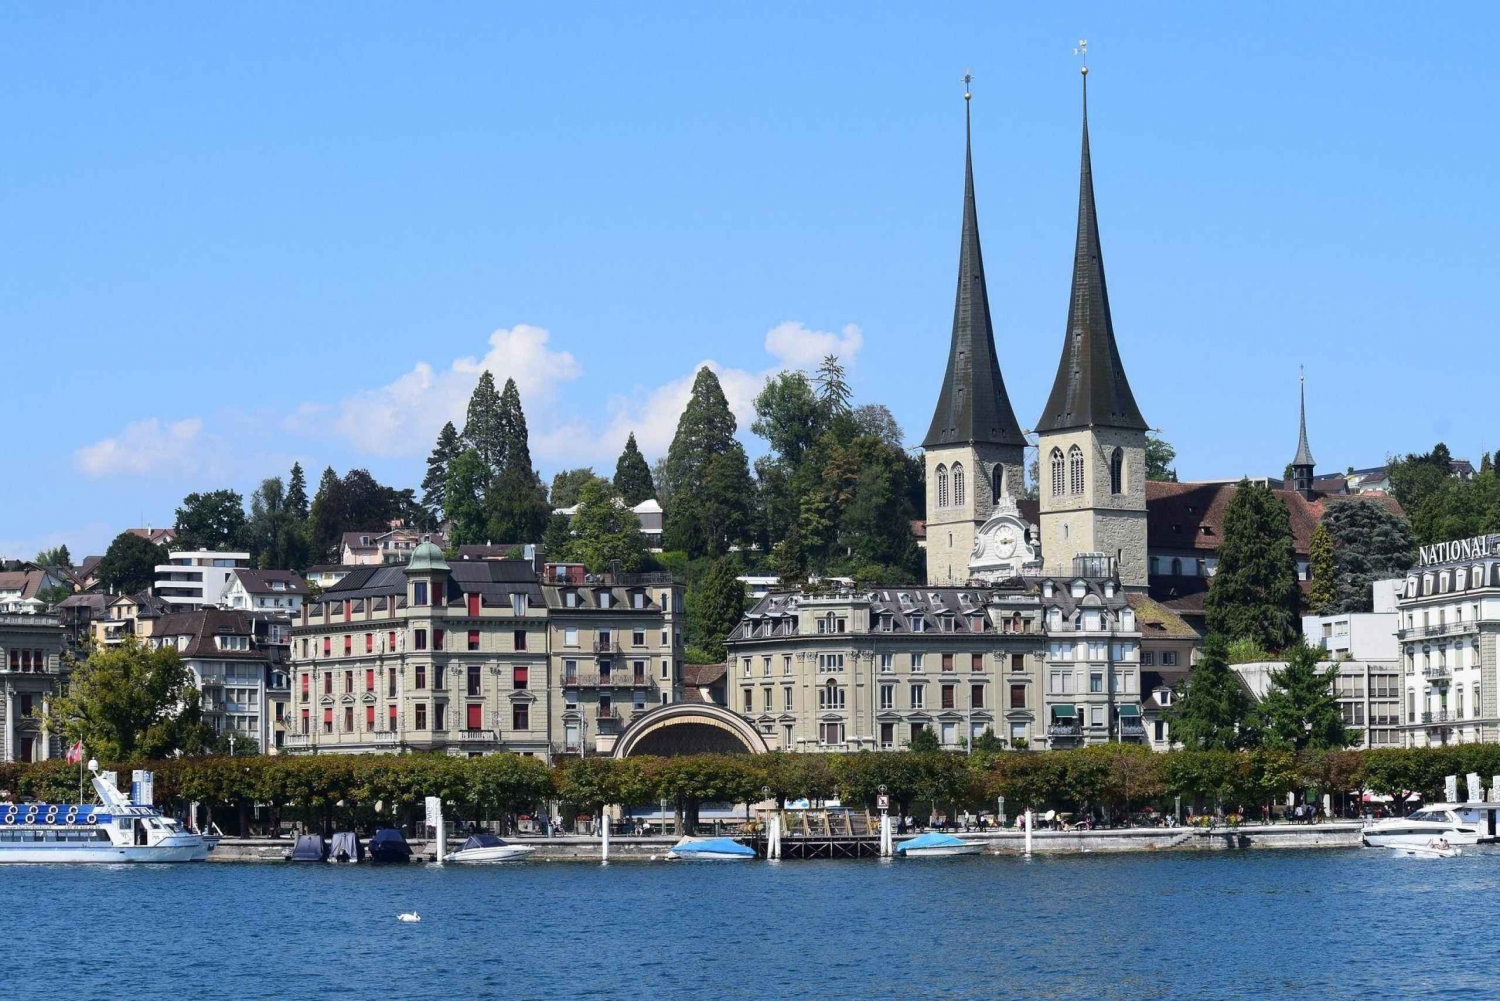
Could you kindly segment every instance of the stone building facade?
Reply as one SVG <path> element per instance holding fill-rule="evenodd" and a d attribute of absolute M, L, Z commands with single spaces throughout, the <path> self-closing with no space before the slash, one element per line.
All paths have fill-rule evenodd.
<path fill-rule="evenodd" d="M 64 628 L 57 616 L 36 613 L 0 613 L 0 723 L 3 727 L 3 744 L 0 748 L 0 762 L 24 762 L 44 760 L 62 753 L 59 738 L 48 733 L 42 718 L 48 701 L 65 681 Z"/>
<path fill-rule="evenodd" d="M 627 722 L 637 705 L 636 691 L 648 696 L 646 708 L 673 699 L 680 673 L 681 587 L 666 578 L 582 574 L 582 569 L 550 565 L 539 572 L 529 560 L 446 561 L 434 544 L 420 544 L 406 565 L 360 566 L 306 604 L 292 631 L 292 681 L 286 749 L 294 753 L 394 752 L 420 750 L 472 755 L 508 751 L 547 758 L 564 753 L 608 752 L 617 721 Z M 644 682 L 636 686 L 636 661 L 645 661 Z M 663 660 L 668 664 L 668 680 L 659 679 Z"/>

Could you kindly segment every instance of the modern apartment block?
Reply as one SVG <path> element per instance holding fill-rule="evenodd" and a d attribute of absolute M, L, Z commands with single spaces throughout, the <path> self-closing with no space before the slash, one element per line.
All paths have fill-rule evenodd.
<path fill-rule="evenodd" d="M 407 564 L 358 567 L 305 605 L 292 631 L 292 685 L 286 748 L 293 752 L 330 753 L 427 750 L 470 755 L 508 751 L 550 758 L 553 754 L 607 752 L 629 715 L 673 698 L 680 672 L 682 587 L 659 575 L 585 574 L 582 567 L 549 565 L 539 574 L 530 560 L 446 561 L 435 544 L 418 544 Z"/>
<path fill-rule="evenodd" d="M 177 610 L 190 610 L 217 605 L 236 568 L 250 568 L 249 552 L 171 551 L 167 564 L 155 566 L 155 594 Z"/>

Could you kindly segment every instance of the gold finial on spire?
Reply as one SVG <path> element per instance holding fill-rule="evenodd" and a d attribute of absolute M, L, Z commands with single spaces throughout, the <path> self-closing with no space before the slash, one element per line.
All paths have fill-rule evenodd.
<path fill-rule="evenodd" d="M 961 82 L 965 83 L 965 89 L 964 98 L 967 103 L 971 98 L 970 85 L 972 81 L 973 77 L 971 70 L 966 69 L 965 73 L 961 78 Z"/>
<path fill-rule="evenodd" d="M 1088 51 L 1087 47 L 1088 43 L 1086 39 L 1079 39 L 1077 46 L 1073 50 L 1073 54 L 1080 57 L 1082 61 L 1081 74 L 1086 76 L 1088 72 L 1087 59 Z"/>

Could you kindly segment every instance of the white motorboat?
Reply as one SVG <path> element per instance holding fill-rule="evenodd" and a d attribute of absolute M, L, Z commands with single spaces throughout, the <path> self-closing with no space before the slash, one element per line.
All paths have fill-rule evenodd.
<path fill-rule="evenodd" d="M 928 832 L 898 844 L 895 849 L 897 854 L 909 858 L 938 857 L 981 854 L 984 848 L 984 844 L 966 841 L 951 835 L 935 832 Z"/>
<path fill-rule="evenodd" d="M 1404 818 L 1389 818 L 1367 825 L 1362 832 L 1363 844 L 1372 847 L 1407 848 L 1427 848 L 1429 843 L 1441 839 L 1452 845 L 1475 845 L 1481 840 L 1481 831 L 1478 823 L 1465 821 L 1456 809 L 1447 804 L 1436 804 L 1419 810 Z"/>
<path fill-rule="evenodd" d="M 535 851 L 535 847 L 509 844 L 493 834 L 477 834 L 468 838 L 457 850 L 446 855 L 443 860 L 450 863 L 494 863 L 520 861 Z"/>
<path fill-rule="evenodd" d="M 92 784 L 101 803 L 92 805 L 28 803 L 24 804 L 0 803 L 0 863 L 158 863 L 199 861 L 207 858 L 209 849 L 201 835 L 191 832 L 153 807 L 134 804 L 115 787 L 114 783 L 95 769 Z"/>
<path fill-rule="evenodd" d="M 749 860 L 757 857 L 755 850 L 728 837 L 684 837 L 668 851 L 666 858 L 676 860 L 695 860 L 726 861 Z"/>
<path fill-rule="evenodd" d="M 1403 846 L 1392 849 L 1393 853 L 1399 857 L 1432 858 L 1448 858 L 1457 857 L 1462 854 L 1462 850 L 1441 840 L 1435 840 L 1424 846 Z"/>

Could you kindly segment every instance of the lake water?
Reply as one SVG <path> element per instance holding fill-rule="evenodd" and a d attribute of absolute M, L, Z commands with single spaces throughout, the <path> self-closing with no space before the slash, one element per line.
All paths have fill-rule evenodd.
<path fill-rule="evenodd" d="M 8 904 L 0 911 L 0 996 L 141 997 L 146 989 L 185 999 L 276 998 L 881 998 L 1218 999 L 1237 992 L 1313 991 L 1341 996 L 1482 997 L 1490 994 L 1493 903 L 1500 895 L 1500 854 L 1485 847 L 1456 860 L 1419 861 L 1376 850 L 1287 850 L 898 861 L 595 864 L 539 862 L 493 867 L 350 867 L 220 863 L 154 867 L 2 867 L 0 881 Z M 422 923 L 397 923 L 396 913 L 416 909 Z M 102 988 L 80 994 L 72 988 L 90 981 Z"/>

